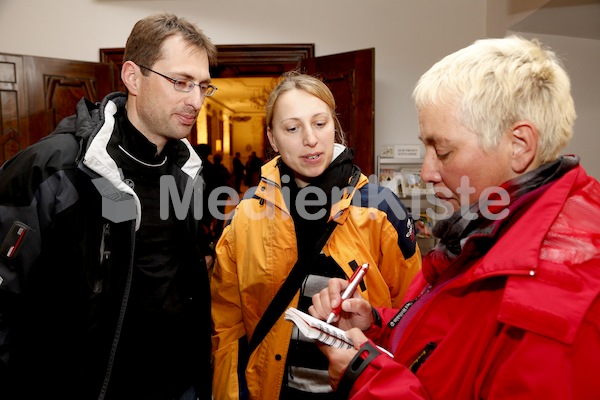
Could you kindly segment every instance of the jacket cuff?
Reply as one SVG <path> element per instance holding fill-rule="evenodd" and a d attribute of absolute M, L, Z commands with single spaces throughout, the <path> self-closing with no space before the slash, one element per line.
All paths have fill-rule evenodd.
<path fill-rule="evenodd" d="M 373 319 L 371 326 L 369 329 L 371 329 L 375 327 L 381 328 L 382 326 L 382 320 L 380 315 L 376 308 L 372 307 L 372 311 Z"/>
<path fill-rule="evenodd" d="M 367 341 L 359 350 L 358 352 L 351 361 L 345 371 L 341 379 L 336 392 L 340 398 L 348 398 L 351 390 L 356 380 L 359 376 L 370 363 L 374 359 L 382 353 L 371 341 Z"/>

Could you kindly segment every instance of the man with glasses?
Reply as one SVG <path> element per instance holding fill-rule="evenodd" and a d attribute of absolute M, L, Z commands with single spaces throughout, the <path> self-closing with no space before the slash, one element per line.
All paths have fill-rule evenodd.
<path fill-rule="evenodd" d="M 214 94 L 217 88 L 210 83 L 209 65 L 216 63 L 216 47 L 200 29 L 186 20 L 169 14 L 159 14 L 137 21 L 127 41 L 121 75 L 128 94 L 112 93 L 97 105 L 83 99 L 77 105 L 76 114 L 61 121 L 54 132 L 10 159 L 0 168 L 0 398 L 4 400 L 44 398 L 77 399 L 127 399 L 182 400 L 211 398 L 210 328 L 210 292 L 206 265 L 212 258 L 208 244 L 198 227 L 200 205 L 196 204 L 202 190 L 201 161 L 187 139 L 206 97 Z"/>
<path fill-rule="evenodd" d="M 198 84 L 193 81 L 185 79 L 175 79 L 153 70 L 145 66 L 139 65 L 140 68 L 147 70 L 161 76 L 169 81 L 173 83 L 175 90 L 183 92 L 190 92 L 197 86 L 199 87 L 202 95 L 211 97 L 217 89 L 217 87 L 211 84 L 203 83 Z"/>

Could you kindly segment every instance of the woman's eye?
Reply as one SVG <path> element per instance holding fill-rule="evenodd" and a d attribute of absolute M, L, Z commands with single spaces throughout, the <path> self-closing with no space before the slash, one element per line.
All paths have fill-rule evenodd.
<path fill-rule="evenodd" d="M 287 132 L 294 133 L 296 132 L 298 128 L 295 126 L 291 126 L 286 128 Z"/>
<path fill-rule="evenodd" d="M 328 121 L 326 120 L 319 120 L 314 122 L 314 125 L 320 128 L 322 128 L 327 125 Z"/>
<path fill-rule="evenodd" d="M 449 153 L 436 153 L 437 157 L 439 160 L 443 160 L 447 158 L 449 155 Z"/>

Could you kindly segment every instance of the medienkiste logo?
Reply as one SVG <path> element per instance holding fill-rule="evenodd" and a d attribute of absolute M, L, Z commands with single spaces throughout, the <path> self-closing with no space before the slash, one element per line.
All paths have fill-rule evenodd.
<path fill-rule="evenodd" d="M 107 219 L 113 222 L 118 223 L 130 220 L 135 219 L 137 213 L 135 201 L 131 194 L 118 190 L 107 178 L 97 178 L 92 180 L 92 182 L 102 196 L 102 216 Z"/>
<path fill-rule="evenodd" d="M 191 211 L 195 219 L 201 220 L 206 210 L 215 219 L 228 220 L 241 200 L 237 191 L 227 185 L 213 189 L 207 197 L 204 192 L 205 184 L 201 177 L 194 179 L 189 178 L 181 193 L 173 175 L 163 175 L 160 179 L 158 197 L 161 219 L 167 220 L 173 212 L 177 219 L 183 220 L 188 217 Z M 428 203 L 435 206 L 421 210 L 421 196 L 403 201 L 410 204 L 406 209 L 399 204 L 403 203 L 389 190 L 372 184 L 360 195 L 354 195 L 350 200 L 352 205 L 377 209 L 384 206 L 388 213 L 401 220 L 407 217 L 406 210 L 415 219 L 423 212 L 438 221 L 448 218 L 455 211 L 450 203 L 432 194 L 427 194 Z M 92 181 L 102 197 L 102 216 L 111 221 L 117 223 L 135 219 L 137 215 L 136 201 L 131 194 L 117 189 L 107 178 L 97 178 Z M 300 216 L 308 220 L 321 219 L 326 211 L 319 208 L 328 204 L 328 196 L 320 188 L 310 186 L 300 189 L 292 203 L 289 187 L 284 186 L 276 188 L 270 185 L 260 187 L 261 191 L 277 190 L 288 207 L 294 207 Z M 510 205 L 510 197 L 504 188 L 494 187 L 483 191 L 479 200 L 478 207 L 483 218 L 494 220 L 505 218 L 509 211 L 502 206 Z M 461 181 L 461 186 L 456 190 L 460 195 L 460 212 L 466 220 L 478 219 L 478 213 L 472 213 L 468 195 L 475 190 L 468 185 L 468 178 Z M 267 204 L 264 210 L 247 216 L 252 219 L 273 218 L 278 211 L 281 215 L 284 210 L 276 211 L 274 204 Z M 353 188 L 343 188 L 333 187 L 330 195 L 331 204 L 335 204 Z M 446 199 L 453 194 L 446 187 L 438 190 Z M 252 187 L 245 193 L 244 198 L 252 197 L 257 187 Z M 232 206 L 231 212 L 222 213 L 224 205 Z M 284 176 L 281 181 L 289 181 L 290 177 Z M 369 180 L 376 181 L 376 177 L 372 176 Z M 317 209 L 316 214 L 308 211 Z M 226 194 L 227 200 L 222 199 Z M 268 197 L 272 195 L 262 193 Z"/>

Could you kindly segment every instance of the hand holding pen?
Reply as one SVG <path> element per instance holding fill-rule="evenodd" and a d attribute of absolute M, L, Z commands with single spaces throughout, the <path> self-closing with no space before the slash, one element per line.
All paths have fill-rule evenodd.
<path fill-rule="evenodd" d="M 348 282 L 349 283 L 346 289 L 342 294 L 340 304 L 335 308 L 331 312 L 327 319 L 326 323 L 331 323 L 340 313 L 342 309 L 342 303 L 347 299 L 353 296 L 355 291 L 358 286 L 362 281 L 369 267 L 369 263 L 364 263 L 363 265 L 355 270 L 353 274 L 350 278 Z"/>

